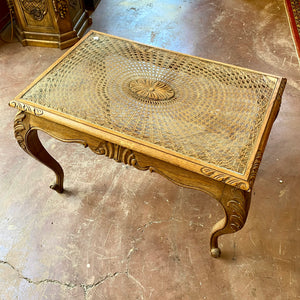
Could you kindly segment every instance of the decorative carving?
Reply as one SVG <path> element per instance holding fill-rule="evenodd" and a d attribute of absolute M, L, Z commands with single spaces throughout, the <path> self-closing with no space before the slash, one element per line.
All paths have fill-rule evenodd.
<path fill-rule="evenodd" d="M 239 197 L 238 199 L 234 198 L 228 201 L 227 204 L 228 209 L 229 207 L 230 213 L 228 222 L 232 231 L 235 232 L 241 229 L 244 225 L 246 220 L 247 214 L 245 208 L 245 201 L 244 197 Z"/>
<path fill-rule="evenodd" d="M 111 143 L 106 141 L 103 141 L 99 143 L 99 144 L 96 148 L 92 148 L 90 147 L 92 151 L 99 155 L 104 155 L 118 162 L 121 162 L 128 165 L 133 166 L 138 169 L 141 170 L 148 170 L 153 171 L 151 167 L 150 166 L 142 167 L 139 165 L 132 150 L 128 149 L 116 144 Z"/>
<path fill-rule="evenodd" d="M 76 8 L 77 4 L 78 4 L 77 0 L 69 0 L 69 3 L 71 7 Z"/>
<path fill-rule="evenodd" d="M 225 186 L 223 192 L 221 199 L 219 200 L 223 207 L 225 211 L 225 218 L 216 223 L 213 229 L 210 242 L 211 252 L 212 257 L 220 257 L 221 252 L 218 246 L 218 237 L 222 235 L 232 233 L 241 230 L 245 223 L 247 217 L 251 199 L 251 192 L 242 190 L 229 186 Z"/>
<path fill-rule="evenodd" d="M 29 112 L 34 114 L 36 116 L 40 116 L 44 113 L 42 109 L 36 108 L 26 104 L 16 101 L 12 101 L 8 104 L 10 104 L 10 106 L 18 109 L 25 112 Z"/>
<path fill-rule="evenodd" d="M 40 21 L 42 20 L 47 13 L 47 1 L 45 0 L 21 0 L 21 3 L 25 11 L 31 15 L 35 20 Z"/>
<path fill-rule="evenodd" d="M 254 183 L 256 176 L 257 173 L 263 156 L 263 151 L 259 150 L 258 150 L 253 164 L 250 172 L 249 179 L 248 179 L 250 187 L 252 187 Z"/>
<path fill-rule="evenodd" d="M 24 112 L 23 111 L 19 111 L 16 115 L 15 117 L 14 124 L 14 129 L 15 137 L 19 145 L 23 150 L 27 152 L 23 131 L 26 129 L 24 124 L 23 121 L 24 120 L 26 116 Z"/>
<path fill-rule="evenodd" d="M 55 12 L 59 15 L 61 19 L 64 19 L 66 16 L 68 12 L 68 2 L 65 0 L 53 0 L 53 5 Z"/>
<path fill-rule="evenodd" d="M 248 208 L 249 204 L 247 204 L 247 199 L 248 192 L 237 189 L 233 187 L 227 187 L 227 192 L 224 193 L 223 196 L 222 204 L 226 212 L 227 218 L 228 218 L 226 228 L 229 228 L 225 231 L 230 232 L 235 232 L 241 229 L 245 224 L 248 212 Z"/>
<path fill-rule="evenodd" d="M 223 182 L 230 185 L 244 190 L 248 190 L 249 188 L 249 184 L 248 186 L 247 182 L 241 181 L 241 180 L 223 173 L 207 167 L 204 167 L 200 169 L 201 174 L 202 174 L 215 180 Z"/>
<path fill-rule="evenodd" d="M 138 97 L 149 98 L 152 100 L 158 101 L 162 101 L 171 99 L 175 94 L 174 90 L 167 84 L 163 82 L 150 79 L 136 79 L 129 82 L 129 88 L 132 93 L 137 95 Z"/>

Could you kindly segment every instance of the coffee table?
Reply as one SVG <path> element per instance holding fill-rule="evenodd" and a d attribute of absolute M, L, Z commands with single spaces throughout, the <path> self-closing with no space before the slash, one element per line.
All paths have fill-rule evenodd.
<path fill-rule="evenodd" d="M 139 169 L 158 173 L 179 185 L 203 191 L 218 200 L 224 209 L 225 217 L 214 226 L 210 238 L 210 249 L 212 257 L 219 257 L 218 237 L 224 234 L 236 232 L 242 228 L 245 223 L 249 208 L 252 188 L 272 125 L 278 113 L 286 79 L 279 77 L 150 46 L 94 31 L 90 31 L 84 38 L 66 53 L 11 102 L 10 106 L 18 109 L 14 124 L 15 136 L 22 149 L 54 171 L 56 175 L 56 183 L 50 187 L 60 193 L 63 192 L 63 182 L 64 174 L 60 164 L 45 150 L 36 132 L 40 130 L 61 141 L 80 143 L 94 152 Z"/>

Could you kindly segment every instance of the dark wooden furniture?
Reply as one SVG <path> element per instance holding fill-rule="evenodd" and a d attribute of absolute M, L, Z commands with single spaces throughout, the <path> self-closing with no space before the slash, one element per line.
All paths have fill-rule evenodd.
<path fill-rule="evenodd" d="M 14 17 L 16 21 L 15 27 L 16 31 L 16 35 L 23 45 L 53 47 L 57 47 L 63 49 L 73 45 L 81 38 L 91 21 L 84 6 L 83 0 L 8 0 L 13 4 L 14 10 Z"/>
<path fill-rule="evenodd" d="M 63 192 L 63 170 L 56 160 L 50 156 L 39 141 L 37 131 L 42 130 L 60 141 L 81 143 L 97 154 L 103 155 L 141 170 L 154 171 L 182 186 L 204 191 L 219 201 L 224 209 L 225 217 L 214 226 L 211 236 L 210 249 L 213 257 L 219 257 L 218 237 L 224 234 L 236 232 L 242 228 L 246 220 L 250 203 L 252 188 L 272 125 L 278 113 L 286 80 L 279 77 L 144 45 L 109 35 L 91 31 L 88 35 L 46 71 L 9 104 L 19 110 L 15 120 L 15 136 L 21 148 L 54 171 L 56 175 L 56 183 L 51 187 L 58 192 Z"/>
<path fill-rule="evenodd" d="M 100 0 L 84 0 L 85 5 L 86 9 L 91 10 L 92 10 L 92 11 L 96 9 L 100 2 Z"/>
<path fill-rule="evenodd" d="M 4 27 L 8 24 L 10 20 L 10 16 L 8 4 L 7 4 L 6 0 L 0 0 L 0 32 L 1 32 Z"/>

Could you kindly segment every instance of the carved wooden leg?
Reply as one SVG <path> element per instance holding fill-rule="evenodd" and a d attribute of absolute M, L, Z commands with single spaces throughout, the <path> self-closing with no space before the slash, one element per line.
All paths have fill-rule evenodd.
<path fill-rule="evenodd" d="M 59 163 L 48 153 L 41 143 L 37 133 L 37 129 L 31 129 L 29 125 L 24 119 L 26 118 L 26 114 L 23 112 L 19 112 L 16 116 L 14 126 L 15 132 L 15 136 L 21 148 L 26 152 L 42 163 L 48 167 L 53 170 L 56 175 L 56 183 L 49 187 L 55 190 L 59 193 L 63 193 L 63 183 L 64 175 L 63 170 Z"/>
<path fill-rule="evenodd" d="M 210 247 L 211 255 L 216 258 L 220 256 L 221 252 L 218 246 L 218 237 L 224 234 L 233 233 L 240 230 L 244 225 L 246 221 L 250 204 L 251 198 L 251 192 L 244 191 L 230 186 L 226 186 L 223 193 L 222 197 L 220 201 L 224 209 L 225 213 L 225 217 L 216 224 L 213 228 L 210 241 Z"/>

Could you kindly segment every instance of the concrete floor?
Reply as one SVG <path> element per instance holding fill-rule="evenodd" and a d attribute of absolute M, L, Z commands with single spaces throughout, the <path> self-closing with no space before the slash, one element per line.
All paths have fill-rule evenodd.
<path fill-rule="evenodd" d="M 189 0 L 140 1 L 102 0 L 93 15 L 93 29 L 161 47 L 287 77 L 288 82 L 283 98 L 281 111 L 274 125 L 256 181 L 249 215 L 244 229 L 236 234 L 223 236 L 219 241 L 224 255 L 219 259 L 210 258 L 208 243 L 211 228 L 224 214 L 215 200 L 200 192 L 179 187 L 154 173 L 142 172 L 97 155 L 79 145 L 64 144 L 41 134 L 46 147 L 57 158 L 64 168 L 66 193 L 59 195 L 47 187 L 54 179 L 52 172 L 31 158 L 18 147 L 13 135 L 13 121 L 16 111 L 6 104 L 64 52 L 58 49 L 23 47 L 17 42 L 0 42 L 1 139 L 0 152 L 0 299 L 9 299 L 300 299 L 300 238 L 299 208 L 300 188 L 300 70 L 282 0 L 247 1 L 243 0 Z"/>

